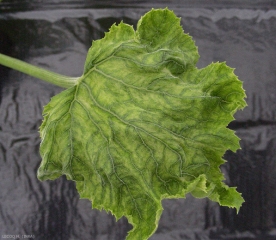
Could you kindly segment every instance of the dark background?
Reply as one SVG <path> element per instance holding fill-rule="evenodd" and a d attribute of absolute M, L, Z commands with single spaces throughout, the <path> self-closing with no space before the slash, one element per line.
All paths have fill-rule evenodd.
<path fill-rule="evenodd" d="M 150 240 L 190 239 L 276 239 L 276 56 L 276 1 L 237 0 L 231 1 L 220 0 L 184 1 L 76 1 L 33 0 L 3 1 L 0 5 L 0 52 L 59 73 L 71 76 L 81 76 L 87 51 L 91 44 L 92 40 L 102 38 L 113 23 L 123 21 L 135 26 L 141 15 L 153 8 L 162 8 L 167 6 L 182 18 L 181 23 L 185 31 L 194 37 L 201 56 L 197 66 L 200 68 L 217 61 L 225 61 L 229 66 L 236 68 L 235 72 L 244 83 L 247 96 L 248 107 L 236 114 L 236 120 L 229 125 L 241 139 L 242 149 L 236 153 L 226 152 L 224 158 L 228 161 L 222 168 L 229 185 L 236 186 L 246 200 L 237 216 L 235 210 L 222 207 L 206 199 L 194 199 L 189 195 L 184 199 L 163 201 L 164 210 L 157 230 Z M 92 210 L 89 200 L 80 200 L 74 182 L 67 181 L 64 176 L 54 181 L 40 182 L 35 175 L 40 163 L 39 147 L 40 141 L 38 131 L 42 118 L 42 110 L 53 95 L 59 93 L 62 89 L 12 70 L 0 66 L 0 240 L 4 234 L 35 235 L 35 240 L 78 240 L 123 240 L 131 227 L 125 218 L 115 221 L 114 217 L 104 211 Z"/>

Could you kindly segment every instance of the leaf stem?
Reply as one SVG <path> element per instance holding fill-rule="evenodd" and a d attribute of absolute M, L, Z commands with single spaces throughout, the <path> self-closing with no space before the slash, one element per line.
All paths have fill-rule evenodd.
<path fill-rule="evenodd" d="M 75 85 L 78 79 L 79 78 L 75 78 L 62 75 L 33 65 L 17 59 L 8 56 L 0 53 L 0 64 L 13 69 L 29 75 L 45 81 L 64 88 L 69 88 Z"/>

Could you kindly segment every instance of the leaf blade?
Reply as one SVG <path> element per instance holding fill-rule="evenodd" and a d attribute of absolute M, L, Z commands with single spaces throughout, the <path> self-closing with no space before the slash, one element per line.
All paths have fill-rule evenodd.
<path fill-rule="evenodd" d="M 40 151 L 43 159 L 37 175 L 41 180 L 54 179 L 64 174 L 70 179 L 74 180 L 81 197 L 90 199 L 94 208 L 110 211 L 118 219 L 125 215 L 133 226 L 133 230 L 129 232 L 128 239 L 147 239 L 156 230 L 162 210 L 161 199 L 183 197 L 190 192 L 197 197 L 207 197 L 223 205 L 239 208 L 243 200 L 234 188 L 229 188 L 222 182 L 224 178 L 219 168 L 223 161 L 222 156 L 228 148 L 235 152 L 239 147 L 239 140 L 232 131 L 225 127 L 234 119 L 233 114 L 247 105 L 244 100 L 245 94 L 241 83 L 225 63 L 213 63 L 203 69 L 198 69 L 194 66 L 198 58 L 197 48 L 189 35 L 184 34 L 178 18 L 169 9 L 153 10 L 142 17 L 135 32 L 131 26 L 122 23 L 113 26 L 103 39 L 94 42 L 88 53 L 83 75 L 75 86 L 54 97 L 44 109 L 44 120 L 40 129 L 42 141 Z M 157 30 L 161 36 L 156 38 L 151 29 Z"/>

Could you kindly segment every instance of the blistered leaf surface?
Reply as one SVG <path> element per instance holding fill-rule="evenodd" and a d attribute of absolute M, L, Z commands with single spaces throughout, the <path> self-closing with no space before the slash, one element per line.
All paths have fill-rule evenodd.
<path fill-rule="evenodd" d="M 208 197 L 222 205 L 239 209 L 243 201 L 241 195 L 233 188 L 228 187 L 222 182 L 224 178 L 219 168 L 223 162 L 222 157 L 227 149 L 235 151 L 239 148 L 239 138 L 226 126 L 234 119 L 232 114 L 246 105 L 244 100 L 245 94 L 241 83 L 230 68 L 224 63 L 213 63 L 202 69 L 197 69 L 195 65 L 198 59 L 197 49 L 191 37 L 183 32 L 178 18 L 170 10 L 152 10 L 141 18 L 135 32 L 132 26 L 122 23 L 113 26 L 103 39 L 94 41 L 88 53 L 83 74 L 76 85 L 56 95 L 44 109 L 44 120 L 40 129 L 42 141 L 40 151 L 43 159 L 37 174 L 40 180 L 54 179 L 64 174 L 70 179 L 75 181 L 81 198 L 90 199 L 94 208 L 110 211 L 118 219 L 125 215 L 134 228 L 128 234 L 128 239 L 148 239 L 156 230 L 162 210 L 161 200 L 165 198 L 183 198 L 188 192 L 197 197 Z"/>

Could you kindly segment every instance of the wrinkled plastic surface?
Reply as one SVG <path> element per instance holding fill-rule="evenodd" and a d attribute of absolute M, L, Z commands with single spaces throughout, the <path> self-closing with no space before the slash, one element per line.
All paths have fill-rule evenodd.
<path fill-rule="evenodd" d="M 85 1 L 49 1 L 43 5 L 42 1 L 30 1 L 5 1 L 0 4 L 0 52 L 69 76 L 81 76 L 87 51 L 93 39 L 101 38 L 113 23 L 123 21 L 135 26 L 139 17 L 152 8 L 167 6 L 182 18 L 181 22 L 185 31 L 191 34 L 196 42 L 201 56 L 197 67 L 203 67 L 214 61 L 226 61 L 229 66 L 236 68 L 235 72 L 244 83 L 248 106 L 245 110 L 236 114 L 236 120 L 228 126 L 236 131 L 241 140 L 242 149 L 236 153 L 228 152 L 224 155 L 227 162 L 223 168 L 228 185 L 236 186 L 246 200 L 237 216 L 236 211 L 218 205 L 205 199 L 195 199 L 189 196 L 185 199 L 163 201 L 164 209 L 157 232 L 150 238 L 151 240 L 190 239 L 276 239 L 276 77 L 276 11 L 275 1 L 156 1 L 119 2 L 103 1 L 92 4 Z M 52 96 L 63 89 L 0 66 L 0 239 L 8 235 L 31 235 L 40 240 L 54 239 L 61 240 L 73 239 L 118 240 L 124 239 L 131 226 L 124 217 L 116 222 L 113 216 L 103 211 L 92 209 L 89 200 L 80 200 L 74 182 L 68 181 L 63 177 L 54 181 L 40 182 L 35 175 L 40 162 L 39 147 L 40 141 L 38 131 L 42 118 L 42 110 Z"/>

